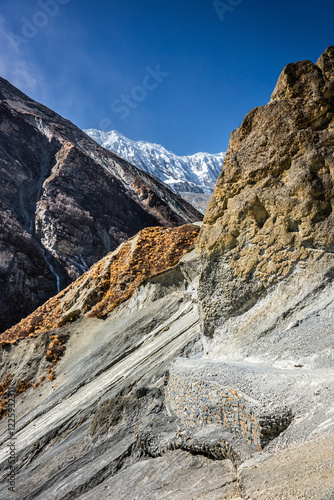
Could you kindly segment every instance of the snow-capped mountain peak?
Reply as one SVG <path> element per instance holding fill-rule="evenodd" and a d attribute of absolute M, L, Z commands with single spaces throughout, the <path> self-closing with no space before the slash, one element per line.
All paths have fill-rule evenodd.
<path fill-rule="evenodd" d="M 129 139 L 122 134 L 114 130 L 109 132 L 106 132 L 94 129 L 85 129 L 85 133 L 105 148 L 113 152 L 164 183 L 177 192 L 212 193 L 214 187 L 217 179 L 222 169 L 224 157 L 225 153 L 212 154 L 206 153 L 198 153 L 188 156 L 179 156 L 167 150 L 161 145 L 142 141 L 134 141 Z"/>

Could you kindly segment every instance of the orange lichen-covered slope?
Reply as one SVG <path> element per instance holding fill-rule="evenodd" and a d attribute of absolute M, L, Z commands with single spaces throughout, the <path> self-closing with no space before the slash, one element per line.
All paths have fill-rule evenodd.
<path fill-rule="evenodd" d="M 132 296 L 137 287 L 147 279 L 174 266 L 184 254 L 193 248 L 199 231 L 199 226 L 188 224 L 177 228 L 168 228 L 152 227 L 142 230 L 135 236 L 122 244 L 114 251 L 98 262 L 86 273 L 55 297 L 52 298 L 25 319 L 0 335 L 0 344 L 11 342 L 30 336 L 35 336 L 50 329 L 64 325 L 77 319 L 80 315 L 85 314 L 90 317 L 101 318 L 105 319 L 113 309 Z"/>

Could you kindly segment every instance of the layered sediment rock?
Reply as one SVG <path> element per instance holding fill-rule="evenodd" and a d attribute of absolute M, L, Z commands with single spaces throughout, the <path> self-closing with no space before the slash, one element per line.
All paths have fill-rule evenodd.
<path fill-rule="evenodd" d="M 190 487 L 195 492 L 205 491 L 206 486 L 193 484 L 204 473 L 212 471 L 217 475 L 215 485 L 211 484 L 212 498 L 219 498 L 223 491 L 236 491 L 236 474 L 230 462 L 215 464 L 207 457 L 192 458 L 190 454 L 182 450 L 163 457 L 156 464 L 141 442 L 139 434 L 159 418 L 168 423 L 164 402 L 164 377 L 170 362 L 180 355 L 186 356 L 201 353 L 200 330 L 196 299 L 197 277 L 197 260 L 193 246 L 199 227 L 188 225 L 179 228 L 167 229 L 157 228 L 144 230 L 130 241 L 125 261 L 120 259 L 128 243 L 124 244 L 69 287 L 59 301 L 69 322 L 47 331 L 35 331 L 35 335 L 4 344 L 0 352 L 1 390 L 5 391 L 10 385 L 16 393 L 16 495 L 23 499 L 44 498 L 51 499 L 100 494 L 95 491 L 105 480 L 115 480 L 118 484 L 110 488 L 111 498 L 126 498 L 125 488 L 134 491 L 138 485 L 137 473 L 149 475 L 148 471 L 160 466 L 160 478 L 173 490 L 180 463 L 187 468 L 188 480 L 179 479 L 180 495 L 186 495 Z M 103 292 L 99 299 L 104 305 L 107 298 L 110 308 L 104 319 L 83 314 L 69 317 L 68 304 L 76 311 L 81 309 L 90 292 Z M 5 416 L 0 423 L 1 460 L 0 497 L 7 497 L 7 420 Z M 132 466 L 131 481 L 124 481 L 116 476 Z M 113 262 L 119 263 L 119 281 L 114 275 Z M 156 486 L 146 484 L 148 498 Z M 102 497 L 107 498 L 108 484 L 104 483 Z M 120 295 L 119 300 L 109 293 L 116 289 Z M 190 287 L 185 292 L 183 282 L 186 277 Z M 124 287 L 125 282 L 130 287 L 131 293 Z"/>
<path fill-rule="evenodd" d="M 145 227 L 154 226 L 174 227 L 201 219 L 201 215 L 190 205 L 162 184 L 124 160 L 101 147 L 75 126 L 47 108 L 30 99 L 4 80 L 0 78 L 0 218 L 1 269 L 0 274 L 1 304 L 0 317 L 0 331 L 5 330 L 77 278 L 110 251 Z"/>

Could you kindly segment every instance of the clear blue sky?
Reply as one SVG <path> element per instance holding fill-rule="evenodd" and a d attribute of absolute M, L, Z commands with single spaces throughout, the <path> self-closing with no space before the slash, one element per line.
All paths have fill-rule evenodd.
<path fill-rule="evenodd" d="M 0 74 L 33 98 L 43 103 L 82 128 L 116 129 L 131 139 L 161 143 L 169 150 L 181 155 L 204 151 L 214 153 L 226 150 L 230 132 L 239 126 L 245 114 L 254 107 L 267 103 L 281 70 L 287 63 L 304 59 L 316 60 L 328 45 L 334 45 L 334 0 L 271 0 L 220 0 L 220 10 L 209 0 L 39 0 L 0 0 Z M 153 76 L 157 69 L 163 74 Z"/>

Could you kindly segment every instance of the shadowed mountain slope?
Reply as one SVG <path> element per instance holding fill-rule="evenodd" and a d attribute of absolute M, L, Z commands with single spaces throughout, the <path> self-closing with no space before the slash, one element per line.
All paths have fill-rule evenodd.
<path fill-rule="evenodd" d="M 191 206 L 161 183 L 114 154 L 101 147 L 78 128 L 49 109 L 26 96 L 5 80 L 0 79 L 0 257 L 0 332 L 9 327 L 90 268 L 96 262 L 122 242 L 148 226 L 175 226 L 201 219 L 201 215 Z"/>

